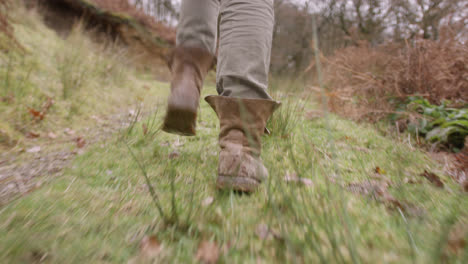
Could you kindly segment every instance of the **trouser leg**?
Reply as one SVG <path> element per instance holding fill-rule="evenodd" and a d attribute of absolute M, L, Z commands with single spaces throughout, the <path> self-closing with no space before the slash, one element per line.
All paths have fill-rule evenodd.
<path fill-rule="evenodd" d="M 273 0 L 221 0 L 220 37 L 217 71 L 217 90 L 220 95 L 233 97 L 271 99 L 267 92 L 268 78 L 274 21 Z"/>
<path fill-rule="evenodd" d="M 162 130 L 167 132 L 190 136 L 196 134 L 196 121 L 199 104 L 199 100 L 202 89 L 205 76 L 213 64 L 213 59 L 216 49 L 217 21 L 219 10 L 219 0 L 183 0 L 182 3 L 180 24 L 177 32 L 176 45 L 169 62 L 170 69 L 172 74 L 171 87 L 171 92 L 168 99 L 167 109 L 163 124 Z"/>
<path fill-rule="evenodd" d="M 177 31 L 176 45 L 180 47 L 191 47 L 204 49 L 214 55 L 216 51 L 217 25 L 219 10 L 219 0 L 183 0 L 182 2 L 180 14 L 180 19 Z"/>

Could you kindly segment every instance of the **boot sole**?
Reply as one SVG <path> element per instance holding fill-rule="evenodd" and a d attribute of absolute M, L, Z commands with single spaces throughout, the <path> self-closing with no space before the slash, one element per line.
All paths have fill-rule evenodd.
<path fill-rule="evenodd" d="M 216 187 L 220 190 L 230 190 L 234 191 L 247 193 L 251 193 L 257 190 L 259 185 L 260 185 L 260 182 L 254 179 L 243 177 L 236 177 L 219 175 L 217 179 Z"/>
<path fill-rule="evenodd" d="M 192 136 L 196 135 L 195 125 L 196 121 L 196 115 L 193 111 L 181 109 L 172 109 L 168 110 L 163 124 L 162 130 L 168 133 L 176 134 L 186 136 Z"/>

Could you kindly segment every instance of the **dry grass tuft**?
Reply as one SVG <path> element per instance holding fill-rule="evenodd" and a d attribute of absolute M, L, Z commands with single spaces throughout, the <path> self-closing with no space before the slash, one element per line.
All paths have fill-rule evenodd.
<path fill-rule="evenodd" d="M 0 0 L 0 36 L 1 38 L 3 34 L 6 38 L 7 42 L 11 42 L 6 44 L 7 45 L 3 45 L 3 43 L 0 43 L 0 49 L 9 49 L 11 43 L 12 41 L 14 46 L 22 48 L 21 47 L 21 46 L 16 40 L 13 33 L 13 28 L 9 22 L 9 18 L 8 11 L 11 6 L 12 2 L 9 0 Z"/>
<path fill-rule="evenodd" d="M 463 43 L 450 36 L 446 36 L 437 41 L 427 40 L 418 40 L 413 43 L 404 45 L 389 44 L 377 47 L 371 47 L 368 43 L 363 43 L 359 46 L 349 47 L 337 52 L 334 57 L 326 59 L 325 77 L 329 88 L 330 106 L 331 110 L 343 115 L 357 119 L 364 119 L 377 120 L 392 112 L 399 103 L 403 101 L 409 96 L 421 96 L 427 99 L 432 103 L 439 104 L 444 100 L 461 101 L 468 101 L 468 43 Z"/>

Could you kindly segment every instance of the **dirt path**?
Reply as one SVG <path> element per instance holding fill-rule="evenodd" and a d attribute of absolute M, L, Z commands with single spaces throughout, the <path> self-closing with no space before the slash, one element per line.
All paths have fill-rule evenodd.
<path fill-rule="evenodd" d="M 116 133 L 129 126 L 132 122 L 150 114 L 150 112 L 139 112 L 131 109 L 122 113 L 101 117 L 94 116 L 93 118 L 96 122 L 90 127 L 74 130 L 64 128 L 61 136 L 57 135 L 57 138 L 51 138 L 37 142 L 34 147 L 19 150 L 15 152 L 11 151 L 0 155 L 0 207 L 1 207 L 18 198 L 31 192 L 40 187 L 44 184 L 60 176 L 64 169 L 68 167 L 73 159 L 78 155 L 83 154 L 87 147 L 107 139 Z"/>

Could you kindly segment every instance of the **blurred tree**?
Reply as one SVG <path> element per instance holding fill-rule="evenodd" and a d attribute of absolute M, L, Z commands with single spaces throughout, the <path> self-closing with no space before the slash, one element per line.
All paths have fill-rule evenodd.
<path fill-rule="evenodd" d="M 332 54 L 335 50 L 352 45 L 360 45 L 363 41 L 375 46 L 387 41 L 400 42 L 420 37 L 436 40 L 440 38 L 440 31 L 442 27 L 450 28 L 450 32 L 459 36 L 466 41 L 468 37 L 468 0 L 313 0 L 302 1 L 280 0 L 275 0 L 276 25 L 274 35 L 272 65 L 272 70 L 277 73 L 290 72 L 298 73 L 306 67 L 312 54 L 311 47 L 311 17 L 316 16 L 321 51 L 326 55 Z"/>
<path fill-rule="evenodd" d="M 178 19 L 178 11 L 175 2 L 179 1 L 167 0 L 133 0 L 133 3 L 138 7 L 143 9 L 147 13 L 155 17 L 159 21 L 164 21 L 168 22 L 169 20 Z"/>

